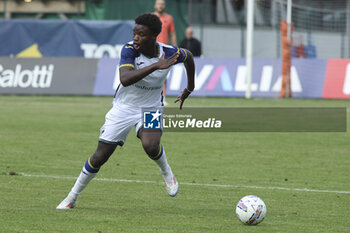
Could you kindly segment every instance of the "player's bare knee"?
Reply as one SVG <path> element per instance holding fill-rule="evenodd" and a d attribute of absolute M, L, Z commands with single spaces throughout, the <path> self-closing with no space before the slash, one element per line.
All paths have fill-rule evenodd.
<path fill-rule="evenodd" d="M 91 165 L 97 168 L 101 167 L 109 158 L 110 156 L 111 155 L 107 153 L 103 153 L 102 151 L 97 150 L 90 158 Z"/>
<path fill-rule="evenodd" d="M 109 145 L 99 142 L 98 146 L 95 152 L 90 158 L 91 165 L 95 167 L 101 167 L 109 158 L 113 153 L 117 146 L 115 145 Z"/>
<path fill-rule="evenodd" d="M 90 158 L 90 162 L 93 167 L 97 168 L 102 166 L 104 162 L 104 160 L 102 156 L 96 151 Z"/>
<path fill-rule="evenodd" d="M 148 156 L 152 159 L 156 158 L 158 155 L 160 150 L 160 146 L 159 143 L 143 143 L 143 147 Z"/>

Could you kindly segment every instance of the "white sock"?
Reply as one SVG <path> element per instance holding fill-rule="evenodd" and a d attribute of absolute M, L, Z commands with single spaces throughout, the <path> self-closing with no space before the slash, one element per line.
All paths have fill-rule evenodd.
<path fill-rule="evenodd" d="M 78 196 L 84 189 L 88 184 L 97 174 L 99 170 L 100 169 L 93 168 L 89 162 L 89 159 L 88 159 L 85 164 L 82 170 L 73 187 L 68 195 L 69 196 L 74 199 L 77 199 Z"/>
<path fill-rule="evenodd" d="M 161 146 L 160 151 L 160 155 L 154 160 L 155 162 L 159 167 L 162 173 L 172 173 L 171 169 L 167 161 L 167 160 L 166 156 L 165 151 L 162 145 Z"/>

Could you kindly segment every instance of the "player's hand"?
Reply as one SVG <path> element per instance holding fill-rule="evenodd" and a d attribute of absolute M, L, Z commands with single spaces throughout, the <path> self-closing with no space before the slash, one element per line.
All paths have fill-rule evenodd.
<path fill-rule="evenodd" d="M 163 59 L 165 58 L 165 53 L 163 52 L 162 56 L 158 62 L 158 69 L 168 69 L 171 65 L 175 64 L 179 56 L 179 52 L 174 53 L 172 56 L 167 59 Z"/>
<path fill-rule="evenodd" d="M 184 104 L 185 99 L 187 99 L 191 92 L 186 88 L 180 93 L 182 94 L 178 96 L 174 102 L 175 103 L 180 102 L 180 110 L 182 110 L 183 102 Z"/>

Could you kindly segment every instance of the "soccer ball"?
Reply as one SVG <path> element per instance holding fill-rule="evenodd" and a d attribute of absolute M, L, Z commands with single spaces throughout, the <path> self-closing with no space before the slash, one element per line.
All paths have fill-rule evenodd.
<path fill-rule="evenodd" d="M 263 221 L 267 212 L 267 209 L 265 204 L 262 199 L 254 195 L 249 195 L 244 197 L 240 200 L 239 201 L 236 206 L 236 213 L 239 220 L 245 224 L 250 225 L 256 225 Z"/>

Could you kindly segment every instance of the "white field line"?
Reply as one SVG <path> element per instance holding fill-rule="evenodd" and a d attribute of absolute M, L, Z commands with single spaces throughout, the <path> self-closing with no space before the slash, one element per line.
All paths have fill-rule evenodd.
<path fill-rule="evenodd" d="M 257 186 L 239 185 L 235 185 L 213 184 L 191 183 L 182 182 L 178 182 L 182 185 L 195 186 L 217 187 L 220 188 L 240 188 L 255 189 L 276 190 L 295 191 L 306 192 L 327 193 L 350 194 L 350 191 L 328 190 L 309 189 L 307 188 L 290 188 L 284 187 L 262 186 Z M 133 180 L 124 179 L 104 178 L 95 178 L 93 179 L 99 181 L 116 182 L 139 183 L 149 183 L 156 184 L 159 183 L 155 181 Z M 22 176 L 27 177 L 54 178 L 52 179 L 64 179 L 75 180 L 78 178 L 76 177 L 61 176 L 47 175 L 40 175 L 32 174 L 20 173 Z"/>

